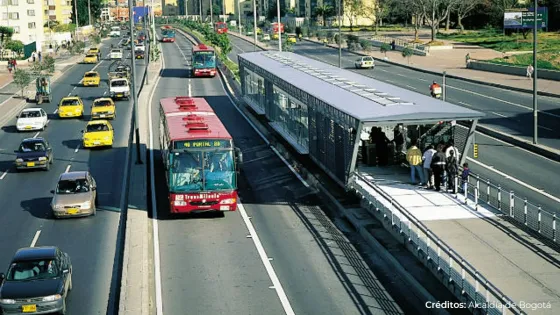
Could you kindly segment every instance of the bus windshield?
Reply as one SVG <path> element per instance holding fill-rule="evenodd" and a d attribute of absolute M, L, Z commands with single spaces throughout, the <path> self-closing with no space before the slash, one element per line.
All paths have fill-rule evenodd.
<path fill-rule="evenodd" d="M 193 68 L 215 68 L 216 66 L 215 55 L 214 51 L 201 51 L 197 52 L 193 52 Z"/>
<path fill-rule="evenodd" d="M 177 152 L 170 154 L 170 174 L 169 178 L 170 182 L 169 186 L 171 192 L 196 192 L 207 191 L 232 190 L 236 188 L 236 183 L 233 153 L 231 150 L 224 150 L 202 151 L 191 150 L 184 152 Z"/>

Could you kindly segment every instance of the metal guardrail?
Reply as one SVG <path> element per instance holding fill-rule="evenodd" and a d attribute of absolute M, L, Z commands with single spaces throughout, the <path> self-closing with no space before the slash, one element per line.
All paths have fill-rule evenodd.
<path fill-rule="evenodd" d="M 470 174 L 467 184 L 466 191 L 463 187 L 455 186 L 462 189 L 462 193 L 457 193 L 456 197 L 461 198 L 464 203 L 469 199 L 473 201 L 476 209 L 480 205 L 487 205 L 499 211 L 504 215 L 513 219 L 526 227 L 558 245 L 560 245 L 560 240 L 558 239 L 557 224 L 558 219 L 556 214 L 545 210 L 524 198 L 515 195 L 514 191 L 504 191 L 501 186 L 491 183 L 489 179 L 485 179 L 475 174 Z M 460 179 L 456 179 L 459 184 Z"/>
<path fill-rule="evenodd" d="M 414 50 L 421 51 L 419 52 L 429 53 L 429 46 L 427 46 L 420 44 L 416 43 L 412 43 L 409 41 L 398 38 L 375 35 L 373 35 L 369 38 L 372 40 L 385 43 L 390 44 L 394 41 L 397 46 L 408 47 Z"/>
<path fill-rule="evenodd" d="M 515 303 L 488 280 L 462 257 L 440 239 L 430 230 L 412 215 L 400 204 L 374 184 L 370 182 L 358 173 L 354 173 L 350 180 L 349 187 L 355 191 L 362 199 L 363 206 L 376 217 L 381 217 L 385 221 L 390 224 L 390 228 L 395 230 L 404 238 L 410 246 L 406 246 L 422 263 L 432 271 L 442 283 L 452 290 L 454 295 L 459 295 L 463 304 L 473 312 L 481 312 L 485 314 L 526 314 Z M 356 182 L 358 179 L 376 192 L 382 198 L 377 198 Z M 483 309 L 472 307 L 474 304 L 490 306 Z"/>

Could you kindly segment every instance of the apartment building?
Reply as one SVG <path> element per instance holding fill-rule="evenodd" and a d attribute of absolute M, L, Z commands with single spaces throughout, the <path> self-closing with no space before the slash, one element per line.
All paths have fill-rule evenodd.
<path fill-rule="evenodd" d="M 179 11 L 178 0 L 162 0 L 162 4 L 163 14 L 165 16 L 175 16 L 179 15 Z"/>
<path fill-rule="evenodd" d="M 72 12 L 72 0 L 43 0 L 43 11 L 45 23 L 48 21 L 56 21 L 61 24 L 69 24 L 73 21 L 71 20 Z"/>
<path fill-rule="evenodd" d="M 43 26 L 45 22 L 43 11 L 43 0 L 2 0 L 0 7 L 1 14 L 0 25 L 10 27 L 14 29 L 14 33 L 12 39 L 21 41 L 25 44 L 36 42 L 37 50 L 41 50 L 44 39 L 44 30 Z"/>

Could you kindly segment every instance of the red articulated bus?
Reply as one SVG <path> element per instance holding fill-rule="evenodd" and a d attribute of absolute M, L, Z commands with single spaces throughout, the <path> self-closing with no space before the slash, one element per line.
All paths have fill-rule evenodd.
<path fill-rule="evenodd" d="M 160 118 L 159 131 L 162 157 L 165 168 L 166 181 L 169 189 L 170 213 L 187 213 L 217 211 L 235 211 L 237 207 L 237 178 L 242 160 L 242 152 L 234 146 L 231 136 L 205 99 L 180 96 L 160 99 Z"/>
<path fill-rule="evenodd" d="M 216 22 L 215 25 L 215 32 L 219 34 L 227 34 L 228 30 L 227 23 L 225 22 Z"/>
<path fill-rule="evenodd" d="M 200 45 L 194 46 L 193 45 L 191 59 L 192 73 L 194 77 L 213 77 L 217 74 L 216 65 L 216 59 L 215 50 L 211 47 L 207 46 L 203 44 L 198 44 Z"/>

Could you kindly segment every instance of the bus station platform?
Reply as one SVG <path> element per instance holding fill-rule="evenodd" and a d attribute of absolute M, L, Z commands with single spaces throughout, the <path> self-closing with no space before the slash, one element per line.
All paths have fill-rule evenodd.
<path fill-rule="evenodd" d="M 458 152 L 459 165 L 463 164 L 472 145 L 477 121 L 485 114 L 410 91 L 293 53 L 265 51 L 238 54 L 243 99 L 256 115 L 260 116 L 301 155 L 307 157 L 336 183 L 361 197 L 362 206 L 373 215 L 449 289 L 460 301 L 464 301 L 474 313 L 491 314 L 560 314 L 560 265 L 558 253 L 505 219 L 493 208 L 472 204 L 463 196 L 428 190 L 408 184 L 411 176 L 405 158 L 406 149 L 416 141 L 423 152 L 429 145 L 440 146 L 446 143 L 454 146 Z"/>
<path fill-rule="evenodd" d="M 408 173 L 393 169 L 363 166 L 358 169 L 359 178 L 354 182 L 355 188 L 372 197 L 381 197 L 368 183 L 376 186 L 404 208 L 442 241 L 464 259 L 524 311 L 529 314 L 558 314 L 560 310 L 560 256 L 557 252 L 510 223 L 502 219 L 499 211 L 489 207 L 479 206 L 475 209 L 474 202 L 465 200 L 462 194 L 444 193 L 409 184 L 410 178 Z M 402 218 L 402 223 L 407 225 L 408 219 Z"/>

